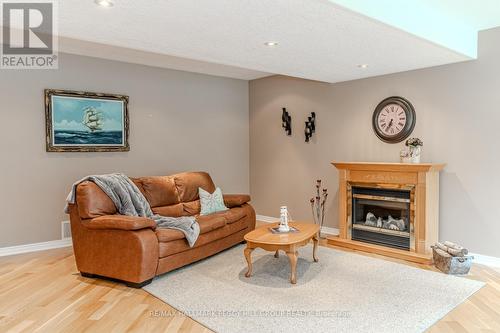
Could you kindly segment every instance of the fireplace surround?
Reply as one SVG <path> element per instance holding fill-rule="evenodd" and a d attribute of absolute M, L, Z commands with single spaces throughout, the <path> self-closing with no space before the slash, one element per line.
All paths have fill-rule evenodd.
<path fill-rule="evenodd" d="M 444 164 L 421 163 L 417 164 L 409 163 L 331 162 L 339 170 L 339 190 L 338 194 L 339 206 L 339 237 L 328 237 L 328 243 L 353 249 L 376 253 L 411 261 L 428 264 L 432 262 L 432 258 L 430 246 L 438 240 L 439 220 L 439 172 L 444 168 Z"/>

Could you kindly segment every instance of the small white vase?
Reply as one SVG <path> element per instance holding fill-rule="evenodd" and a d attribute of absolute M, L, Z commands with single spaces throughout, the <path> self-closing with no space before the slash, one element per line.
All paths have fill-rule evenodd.
<path fill-rule="evenodd" d="M 410 152 L 410 156 L 406 156 L 406 157 L 401 156 L 401 162 L 404 163 L 420 163 L 421 147 L 411 147 L 409 148 Z"/>
<path fill-rule="evenodd" d="M 401 163 L 420 163 L 420 155 L 416 156 L 410 157 L 401 157 Z"/>

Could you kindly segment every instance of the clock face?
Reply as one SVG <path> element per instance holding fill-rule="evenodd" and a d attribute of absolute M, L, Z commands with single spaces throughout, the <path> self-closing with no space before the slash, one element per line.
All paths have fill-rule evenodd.
<path fill-rule="evenodd" d="M 405 111 L 400 105 L 396 104 L 389 104 L 382 109 L 378 116 L 377 122 L 379 127 L 384 134 L 388 136 L 395 136 L 401 133 L 405 127 L 407 120 Z"/>
<path fill-rule="evenodd" d="M 402 97 L 389 97 L 381 102 L 376 108 L 373 114 L 372 123 L 375 133 L 382 141 L 390 143 L 397 143 L 402 141 L 410 135 L 414 128 L 416 121 L 416 116 L 415 111 L 411 103 Z"/>

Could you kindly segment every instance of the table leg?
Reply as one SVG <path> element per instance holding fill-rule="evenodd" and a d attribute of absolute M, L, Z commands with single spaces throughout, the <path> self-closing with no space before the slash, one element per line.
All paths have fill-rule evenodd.
<path fill-rule="evenodd" d="M 319 243 L 318 236 L 316 235 L 312 237 L 313 241 L 313 258 L 314 262 L 318 262 L 317 253 L 318 241 Z"/>
<path fill-rule="evenodd" d="M 291 267 L 291 276 L 290 280 L 292 284 L 296 284 L 296 274 L 297 256 L 297 251 L 292 251 L 294 252 L 288 252 L 286 253 L 289 258 Z"/>
<path fill-rule="evenodd" d="M 252 267 L 251 254 L 254 249 L 255 248 L 250 248 L 249 249 L 248 244 L 244 251 L 244 253 L 248 266 L 248 270 L 245 275 L 246 277 L 250 277 L 252 273 Z"/>
<path fill-rule="evenodd" d="M 279 256 L 279 250 L 276 250 L 276 251 L 274 255 L 275 258 L 278 258 Z"/>

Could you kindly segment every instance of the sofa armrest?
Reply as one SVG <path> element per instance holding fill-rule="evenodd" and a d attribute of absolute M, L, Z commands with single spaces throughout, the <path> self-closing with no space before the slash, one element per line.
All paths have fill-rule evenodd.
<path fill-rule="evenodd" d="M 89 229 L 123 230 L 127 230 L 131 231 L 149 228 L 153 230 L 156 228 L 156 223 L 151 219 L 143 217 L 128 216 L 122 215 L 105 215 L 82 222 L 84 226 Z"/>
<path fill-rule="evenodd" d="M 251 199 L 249 195 L 243 194 L 224 194 L 223 197 L 225 206 L 229 208 L 240 206 L 250 201 Z"/>

